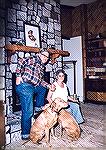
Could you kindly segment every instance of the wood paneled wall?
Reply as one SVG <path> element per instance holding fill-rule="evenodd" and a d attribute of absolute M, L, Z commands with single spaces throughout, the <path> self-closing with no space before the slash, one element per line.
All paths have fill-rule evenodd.
<path fill-rule="evenodd" d="M 72 10 L 75 8 L 73 7 L 61 5 L 61 26 L 62 34 L 62 38 L 70 38 L 72 35 Z"/>
<path fill-rule="evenodd" d="M 65 37 L 72 37 L 80 35 L 84 35 L 88 33 L 91 33 L 95 36 L 100 33 L 103 33 L 104 31 L 104 22 L 105 18 L 104 14 L 105 8 L 105 0 L 96 0 L 98 1 L 85 5 L 81 5 L 74 8 L 73 7 L 65 6 L 61 6 L 61 18 L 62 32 L 62 36 Z M 86 31 L 87 33 L 85 33 Z"/>

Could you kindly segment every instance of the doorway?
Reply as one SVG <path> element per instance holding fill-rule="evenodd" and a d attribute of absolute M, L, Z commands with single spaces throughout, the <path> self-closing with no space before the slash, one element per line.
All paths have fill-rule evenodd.
<path fill-rule="evenodd" d="M 82 54 L 82 37 L 80 36 L 76 36 L 78 37 L 74 37 L 67 40 L 68 39 L 62 39 L 63 50 L 68 50 L 70 52 L 70 56 L 69 57 L 65 57 L 63 58 L 63 62 L 66 61 L 76 61 L 76 69 L 75 67 L 76 75 L 76 93 L 79 98 L 80 99 L 78 100 L 83 102 L 84 98 L 83 89 L 83 66 L 82 61 L 83 63 L 82 59 L 83 61 Z M 67 80 L 67 85 L 69 88 L 71 95 L 74 94 L 74 87 L 75 89 L 74 84 L 74 69 L 73 65 L 69 64 L 68 65 L 64 67 L 64 69 L 67 75 L 68 75 Z"/>

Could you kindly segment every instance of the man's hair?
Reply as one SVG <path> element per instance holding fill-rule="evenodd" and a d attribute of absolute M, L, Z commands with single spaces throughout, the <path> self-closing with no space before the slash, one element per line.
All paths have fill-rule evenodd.
<path fill-rule="evenodd" d="M 47 57 L 50 58 L 50 55 L 48 51 L 43 49 L 42 47 L 40 50 L 40 54 L 41 54 Z M 47 56 L 47 55 L 48 55 L 49 56 Z"/>
<path fill-rule="evenodd" d="M 49 58 L 49 52 L 47 51 L 43 51 L 45 52 L 41 52 L 41 55 L 45 56 Z"/>

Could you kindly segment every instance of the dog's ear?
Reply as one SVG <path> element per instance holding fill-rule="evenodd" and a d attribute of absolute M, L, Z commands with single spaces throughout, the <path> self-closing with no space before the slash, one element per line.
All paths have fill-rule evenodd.
<path fill-rule="evenodd" d="M 56 103 L 54 101 L 51 103 L 51 106 L 52 112 L 53 110 L 56 106 Z"/>

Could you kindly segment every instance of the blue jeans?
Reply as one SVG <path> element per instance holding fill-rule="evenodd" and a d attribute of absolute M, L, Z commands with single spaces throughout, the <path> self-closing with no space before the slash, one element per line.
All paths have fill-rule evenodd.
<path fill-rule="evenodd" d="M 80 108 L 79 104 L 73 102 L 69 102 L 69 106 L 66 110 L 71 113 L 79 125 L 80 124 L 84 122 L 84 121 Z"/>
<path fill-rule="evenodd" d="M 21 83 L 18 85 L 16 85 L 16 92 L 19 98 L 21 104 L 22 114 L 21 120 L 21 124 L 22 134 L 21 132 L 23 139 L 24 137 L 27 138 L 29 136 L 31 127 L 31 120 L 33 115 L 34 109 L 32 108 L 34 108 L 33 104 L 33 100 L 35 92 L 37 93 L 37 98 L 38 96 L 37 101 L 38 105 L 41 106 L 44 104 L 44 96 L 46 92 L 46 88 L 44 91 L 44 89 L 41 85 L 37 86 L 36 87 L 28 83 L 24 82 L 22 83 Z M 40 94 L 43 93 L 43 96 Z"/>
<path fill-rule="evenodd" d="M 45 100 L 44 102 L 46 92 L 46 88 L 40 85 L 41 86 L 36 86 L 34 91 L 36 95 L 35 100 L 35 105 L 36 107 L 40 107 L 45 105 Z"/>

